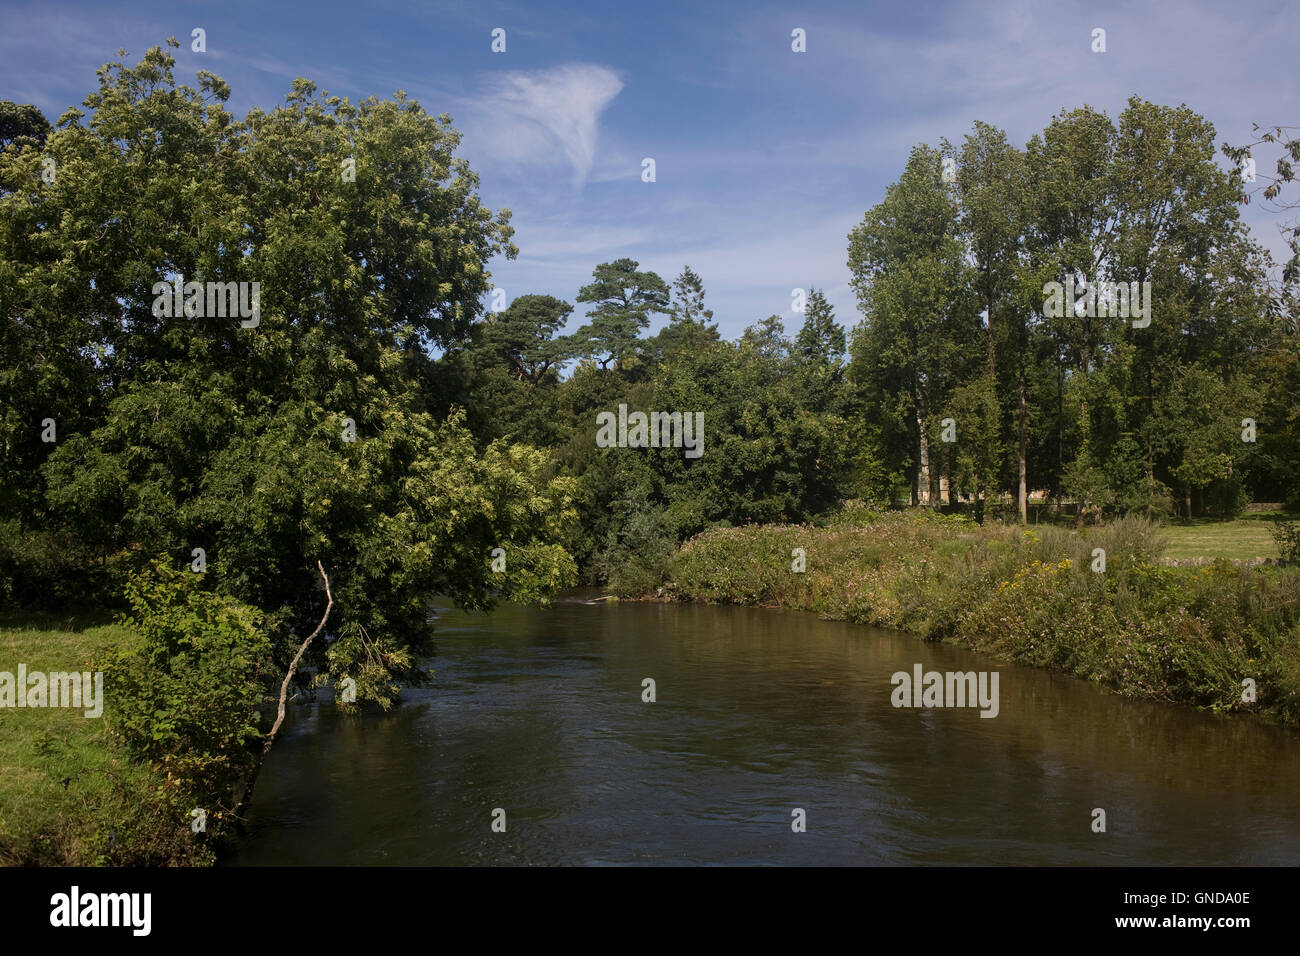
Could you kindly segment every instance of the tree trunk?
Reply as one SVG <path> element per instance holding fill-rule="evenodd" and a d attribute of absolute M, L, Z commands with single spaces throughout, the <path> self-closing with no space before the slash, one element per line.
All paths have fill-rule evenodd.
<path fill-rule="evenodd" d="M 917 480 L 917 503 L 921 505 L 930 505 L 930 475 L 928 441 L 925 430 L 925 423 L 918 415 L 918 426 L 920 430 L 920 444 L 919 451 L 920 461 Z"/>
<path fill-rule="evenodd" d="M 994 305 L 992 295 L 986 300 L 987 322 L 987 336 L 988 370 L 991 377 L 996 376 L 996 353 L 994 327 Z M 986 289 L 991 288 L 991 263 L 986 260 L 985 266 L 986 278 Z"/>
<path fill-rule="evenodd" d="M 1021 524 L 1027 524 L 1027 436 L 1028 414 L 1026 389 L 1023 358 L 1023 351 L 1018 372 L 1018 505 Z"/>
<path fill-rule="evenodd" d="M 917 484 L 917 499 L 919 504 L 928 506 L 931 502 L 931 473 L 929 457 L 929 446 L 927 430 L 927 423 L 923 404 L 919 395 L 914 395 L 916 410 L 916 415 L 919 437 L 919 464 Z"/>
<path fill-rule="evenodd" d="M 1153 504 L 1150 496 L 1151 496 L 1154 490 L 1154 450 L 1149 440 L 1147 443 L 1147 470 L 1146 475 L 1148 483 L 1147 493 L 1148 497 L 1147 513 L 1149 520 L 1153 515 Z"/>
<path fill-rule="evenodd" d="M 1079 455 L 1089 454 L 1087 461 L 1091 462 L 1090 452 L 1091 448 L 1091 427 L 1089 407 L 1085 396 L 1080 405 L 1080 419 L 1081 437 Z M 1084 523 L 1084 514 L 1088 501 L 1084 496 L 1078 503 L 1077 509 L 1076 528 L 1082 528 Z"/>
<path fill-rule="evenodd" d="M 1060 478 L 1064 470 L 1064 442 L 1063 438 L 1064 422 L 1063 397 L 1063 364 L 1058 353 L 1057 359 L 1058 381 L 1058 419 L 1057 423 L 1058 443 L 1058 465 L 1057 482 L 1059 490 Z"/>

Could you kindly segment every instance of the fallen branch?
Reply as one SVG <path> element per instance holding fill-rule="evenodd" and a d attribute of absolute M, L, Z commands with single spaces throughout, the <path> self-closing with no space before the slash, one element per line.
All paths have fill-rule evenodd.
<path fill-rule="evenodd" d="M 327 598 L 327 604 L 320 623 L 302 644 L 290 665 L 282 684 L 279 699 L 277 716 L 264 744 L 263 757 L 269 752 L 279 728 L 285 716 L 286 700 L 288 689 L 303 656 L 313 639 L 323 630 L 332 607 L 332 596 L 328 578 L 319 559 L 317 565 L 324 581 Z"/>

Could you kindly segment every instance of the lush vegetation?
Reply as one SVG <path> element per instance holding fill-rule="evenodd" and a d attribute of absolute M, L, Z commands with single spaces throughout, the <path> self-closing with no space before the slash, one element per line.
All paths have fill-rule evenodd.
<path fill-rule="evenodd" d="M 172 801 L 154 799 L 168 784 L 166 776 L 115 745 L 111 721 L 85 718 L 82 711 L 64 708 L 0 709 L 0 865 L 169 865 L 210 862 L 213 853 L 207 839 L 196 838 L 187 824 L 189 807 L 176 808 Z M 0 614 L 0 656 L 8 670 L 19 660 L 33 670 L 60 671 L 93 668 L 114 653 L 126 654 L 139 646 L 139 635 L 108 621 L 105 613 L 8 612 Z"/>
<path fill-rule="evenodd" d="M 928 639 L 953 641 L 1013 662 L 1044 667 L 1100 683 L 1123 694 L 1228 711 L 1258 711 L 1284 722 L 1300 722 L 1300 568 L 1243 568 L 1221 561 L 1197 569 L 1160 566 L 1160 532 L 1143 518 L 1130 517 L 1080 533 L 1051 525 L 1026 529 L 919 511 L 883 514 L 856 513 L 825 527 L 809 525 L 713 529 L 688 541 L 674 561 L 669 596 L 701 601 L 782 606 L 816 611 L 831 617 L 913 632 Z M 1256 681 L 1255 702 L 1243 702 L 1244 679 Z M 1102 571 L 1096 548 L 1105 553 Z"/>
<path fill-rule="evenodd" d="M 33 107 L 0 102 L 0 604 L 117 610 L 117 630 L 59 630 L 44 644 L 13 630 L 8 661 L 96 651 L 110 682 L 103 729 L 27 712 L 12 767 L 48 767 L 16 790 L 17 818 L 44 842 L 5 843 L 7 859 L 202 860 L 208 840 L 189 840 L 189 809 L 207 808 L 209 836 L 220 836 L 255 773 L 282 679 L 354 688 L 357 706 L 391 706 L 402 686 L 426 681 L 432 593 L 481 609 L 503 597 L 536 602 L 579 580 L 630 593 L 787 604 L 967 642 L 1153 697 L 1232 708 L 1230 683 L 1258 674 L 1263 710 L 1293 717 L 1294 573 L 1160 568 L 1148 519 L 1233 521 L 1251 500 L 1300 504 L 1300 341 L 1294 260 L 1280 269 L 1246 234 L 1238 210 L 1250 194 L 1217 153 L 1212 126 L 1191 110 L 1133 99 L 1116 120 L 1087 107 L 1059 114 L 1021 149 L 981 122 L 958 144 L 918 145 L 885 195 L 845 240 L 861 322 L 845 325 L 822 290 L 801 290 L 794 334 L 773 314 L 725 341 L 706 302 L 705 279 L 686 265 L 671 282 L 628 257 L 598 262 L 581 288 L 528 291 L 489 313 L 491 259 L 516 255 L 508 211 L 485 208 L 451 122 L 400 94 L 354 104 L 298 79 L 280 107 L 233 116 L 225 81 L 201 71 L 195 87 L 176 84 L 170 52 L 154 47 L 137 64 L 108 63 L 94 92 L 52 124 Z M 600 415 L 677 415 L 653 441 L 599 441 Z M 1138 317 L 1095 313 L 1102 282 L 1151 286 Z M 911 503 L 969 515 L 974 523 L 844 510 L 851 499 L 885 508 Z M 1048 307 L 1047 286 L 1065 280 L 1092 291 L 1088 309 Z M 1086 539 L 1056 526 L 1025 532 L 1031 492 L 1050 504 L 1036 518 L 1090 529 Z M 1295 534 L 1280 523 L 1276 539 L 1240 545 L 1294 557 Z M 1084 546 L 1101 542 L 1111 556 L 1104 576 L 1086 569 Z M 332 597 L 325 638 L 308 645 L 326 605 L 321 567 Z M 807 548 L 809 572 L 790 572 L 791 548 Z M 85 764 L 53 798 L 49 776 Z M 1252 147 L 1294 146 L 1273 133 Z M 1273 195 L 1292 179 L 1283 158 Z M 88 814 L 59 815 L 76 798 Z"/>
<path fill-rule="evenodd" d="M 5 327 L 3 544 L 0 553 L 11 598 L 30 599 L 44 586 L 111 572 L 116 586 L 159 554 L 203 574 L 204 587 L 260 609 L 278 654 L 321 613 L 317 560 L 331 573 L 342 641 L 362 627 L 382 645 L 405 646 L 427 634 L 426 596 L 438 588 L 475 607 L 501 592 L 537 596 L 573 578 L 573 562 L 559 542 L 572 515 L 573 481 L 555 475 L 547 456 L 523 445 L 476 441 L 460 414 L 427 385 L 438 373 L 428 348 L 466 335 L 489 285 L 484 262 L 497 251 L 510 254 L 508 212 L 493 216 L 476 201 L 474 173 L 452 155 L 458 134 L 403 97 L 353 106 L 299 81 L 283 106 L 237 120 L 222 108 L 229 91 L 218 78 L 202 73 L 198 90 L 173 83 L 171 57 L 155 48 L 135 67 L 110 63 L 83 111 L 70 109 L 38 149 L 10 144 L 0 159 L 0 295 Z M 262 289 L 258 325 L 211 314 L 160 315 L 153 284 L 178 277 L 195 281 L 257 281 Z M 505 572 L 494 576 L 489 561 L 495 546 L 509 555 Z M 43 158 L 57 164 L 53 184 L 42 180 Z M 354 159 L 355 179 L 339 172 Z"/>
<path fill-rule="evenodd" d="M 1130 513 L 1185 522 L 1234 521 L 1252 500 L 1300 505 L 1300 329 L 1293 276 L 1248 239 L 1238 211 L 1251 194 L 1216 152 L 1213 127 L 1186 107 L 1164 107 L 1134 98 L 1116 120 L 1089 108 L 1063 112 L 1021 149 L 982 122 L 959 144 L 915 147 L 899 179 L 848 237 L 848 263 L 864 320 L 846 331 L 821 293 L 810 289 L 799 332 L 790 339 L 778 315 L 757 322 L 733 343 L 720 340 L 704 302 L 703 279 L 687 266 L 672 285 L 628 258 L 599 264 L 575 300 L 594 304 L 592 320 L 567 336 L 560 330 L 573 305 L 552 296 L 522 296 L 446 354 L 443 364 L 468 400 L 473 430 L 552 449 L 562 470 L 580 479 L 581 536 L 574 551 L 583 575 L 629 589 L 663 583 L 657 567 L 672 546 L 710 526 L 809 520 L 847 499 L 918 503 L 1007 520 L 1028 520 L 1031 495 L 1051 502 L 1050 517 L 1088 525 Z M 594 416 L 621 403 L 631 409 L 705 410 L 708 451 L 695 461 L 675 450 L 596 448 Z M 1080 300 L 1054 310 L 1046 289 L 1074 282 Z M 1113 315 L 1123 301 L 1105 290 L 1116 282 L 1137 289 L 1129 315 Z M 668 318 L 658 335 L 639 335 L 656 311 Z M 1279 159 L 1279 189 L 1289 168 Z"/>
<path fill-rule="evenodd" d="M 426 678 L 417 658 L 430 639 L 428 597 L 442 591 L 468 607 L 486 607 L 500 595 L 539 600 L 576 579 L 566 541 L 574 529 L 576 485 L 540 449 L 476 437 L 445 391 L 432 350 L 468 337 L 489 286 L 487 260 L 513 251 L 508 211 L 494 214 L 477 201 L 477 176 L 454 154 L 459 134 L 403 96 L 354 105 L 298 80 L 282 106 L 238 119 L 223 108 L 230 90 L 217 76 L 200 73 L 197 88 L 175 84 L 169 52 L 155 47 L 136 64 L 110 63 L 100 73 L 100 87 L 51 126 L 29 108 L 5 108 L 0 178 L 0 599 L 17 606 L 101 605 L 120 609 L 139 642 L 103 665 L 109 680 L 105 722 L 122 750 L 163 782 L 144 803 L 188 836 L 190 807 L 207 808 L 209 833 L 217 833 L 255 767 L 264 706 L 324 608 L 318 563 L 328 571 L 334 598 L 329 637 L 312 646 L 301 676 L 354 681 L 358 702 L 391 703 L 391 687 Z M 169 282 L 183 293 L 184 308 L 174 308 Z"/>

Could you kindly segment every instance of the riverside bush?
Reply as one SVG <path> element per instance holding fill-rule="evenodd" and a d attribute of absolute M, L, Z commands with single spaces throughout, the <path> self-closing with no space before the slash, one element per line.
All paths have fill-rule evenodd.
<path fill-rule="evenodd" d="M 92 560 L 83 544 L 72 531 L 26 528 L 16 518 L 0 522 L 0 607 L 59 608 L 73 602 L 83 605 L 99 606 L 111 604 L 117 586 L 111 575 L 112 566 Z"/>
<path fill-rule="evenodd" d="M 1300 569 L 1215 564 L 1197 568 L 1163 567 L 1156 525 L 1133 516 L 1078 532 L 1054 526 L 1030 529 L 990 524 L 980 528 L 967 518 L 916 511 L 881 513 L 823 527 L 785 525 L 714 529 L 687 540 L 671 563 L 667 594 L 678 599 L 723 603 L 771 605 L 815 611 L 827 617 L 910 631 L 925 638 L 949 640 L 1018 663 L 1048 668 L 1097 682 L 1123 695 L 1190 704 L 1219 711 L 1258 710 L 1284 722 L 1300 722 Z M 791 570 L 791 548 L 806 549 L 806 572 Z M 1257 703 L 1242 702 L 1242 679 L 1257 681 Z M 1105 550 L 1105 572 L 1093 571 L 1097 547 Z"/>
<path fill-rule="evenodd" d="M 166 782 L 159 788 L 158 801 L 174 810 L 174 819 L 185 822 L 192 807 L 206 808 L 209 833 L 216 835 L 242 795 L 242 786 L 258 766 L 255 745 L 260 739 L 259 710 L 273 676 L 271 644 L 260 612 L 225 596 L 203 590 L 200 575 L 173 569 L 161 558 L 129 580 L 125 594 L 130 609 L 121 622 L 143 638 L 138 648 L 117 654 L 102 666 L 116 734 L 131 754 L 155 769 Z"/>

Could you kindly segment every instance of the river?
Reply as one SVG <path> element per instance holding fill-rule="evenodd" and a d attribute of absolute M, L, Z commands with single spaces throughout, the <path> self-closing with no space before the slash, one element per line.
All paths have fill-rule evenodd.
<path fill-rule="evenodd" d="M 1300 865 L 1300 734 L 1242 718 L 1220 718 L 1185 707 L 1127 700 L 1081 681 L 1004 664 L 962 649 L 795 612 L 751 608 L 647 604 L 591 605 L 570 599 L 547 609 L 504 607 L 488 615 L 441 611 L 433 686 L 404 692 L 402 704 L 387 714 L 342 716 L 327 698 L 293 709 L 258 779 L 243 838 L 223 862 L 235 865 L 872 864 Z M 999 671 L 999 711 L 991 720 L 972 708 L 894 708 L 891 675 L 918 665 L 927 671 Z M 643 702 L 643 679 L 655 680 L 655 702 Z M 1106 832 L 1093 832 L 1094 808 L 1104 809 Z M 504 811 L 505 833 L 491 829 L 496 809 Z"/>

